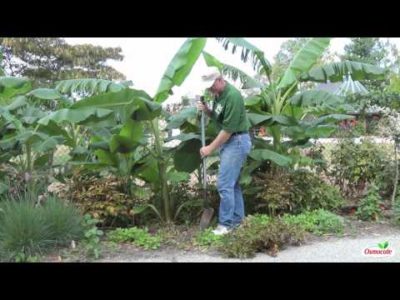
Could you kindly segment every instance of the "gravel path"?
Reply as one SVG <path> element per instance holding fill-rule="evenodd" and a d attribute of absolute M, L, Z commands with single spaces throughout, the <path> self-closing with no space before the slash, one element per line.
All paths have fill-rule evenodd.
<path fill-rule="evenodd" d="M 112 257 L 104 258 L 99 262 L 400 262 L 400 232 L 397 234 L 375 234 L 371 236 L 361 236 L 354 238 L 349 237 L 339 238 L 331 237 L 324 241 L 310 242 L 304 245 L 297 247 L 289 247 L 279 252 L 277 257 L 272 257 L 266 254 L 260 253 L 253 258 L 243 260 L 222 258 L 218 252 L 210 251 L 205 253 L 199 252 L 170 249 L 155 251 L 143 251 L 136 249 L 131 249 L 122 253 L 115 253 Z M 364 248 L 376 248 L 377 244 L 385 241 L 389 241 L 389 249 L 394 250 L 394 255 L 387 257 L 367 257 L 363 255 Z"/>

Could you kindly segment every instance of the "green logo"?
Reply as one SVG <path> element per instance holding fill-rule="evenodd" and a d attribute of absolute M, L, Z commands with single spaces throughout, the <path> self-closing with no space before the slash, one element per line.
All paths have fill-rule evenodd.
<path fill-rule="evenodd" d="M 388 241 L 384 241 L 386 242 L 378 243 L 378 247 L 381 249 L 385 249 L 388 248 L 389 244 L 389 242 Z"/>

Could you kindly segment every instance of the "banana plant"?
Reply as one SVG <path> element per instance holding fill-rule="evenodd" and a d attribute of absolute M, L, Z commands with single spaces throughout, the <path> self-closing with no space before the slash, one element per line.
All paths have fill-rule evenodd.
<path fill-rule="evenodd" d="M 280 166 L 289 166 L 300 161 L 301 157 L 289 154 L 295 146 L 306 146 L 310 138 L 327 137 L 335 129 L 334 122 L 352 117 L 345 113 L 352 108 L 345 103 L 344 99 L 325 91 L 309 90 L 302 90 L 300 87 L 302 82 L 336 82 L 342 80 L 343 76 L 350 72 L 357 80 L 364 79 L 376 79 L 384 77 L 384 70 L 372 65 L 347 61 L 330 64 L 318 67 L 314 67 L 316 63 L 330 43 L 330 38 L 312 38 L 297 53 L 282 76 L 277 81 L 273 81 L 270 76 L 271 72 L 271 65 L 265 57 L 262 51 L 244 39 L 238 38 L 220 38 L 219 40 L 227 51 L 231 45 L 233 54 L 237 49 L 241 49 L 241 59 L 246 62 L 251 54 L 253 61 L 253 66 L 259 76 L 265 76 L 268 83 L 262 87 L 262 83 L 242 72 L 240 78 L 244 88 L 251 87 L 258 87 L 259 91 L 256 95 L 245 99 L 249 119 L 253 127 L 258 126 L 266 126 L 273 139 L 272 144 L 260 138 L 254 141 L 255 147 L 250 154 L 252 160 L 246 167 L 247 171 L 252 171 L 264 161 L 269 160 Z M 208 66 L 216 67 L 223 73 L 234 79 L 237 71 L 217 59 L 208 53 L 202 53 Z M 284 136 L 288 137 L 290 141 L 281 141 Z"/>
<path fill-rule="evenodd" d="M 39 124 L 36 122 L 47 114 L 47 110 L 43 108 L 42 103 L 58 99 L 60 95 L 53 91 L 41 89 L 31 90 L 32 86 L 30 81 L 24 78 L 4 77 L 0 77 L 0 97 L 1 101 L 0 112 L 0 161 L 5 161 L 16 166 L 19 170 L 27 176 L 26 178 L 32 178 L 33 171 L 45 166 L 51 165 L 55 148 L 59 144 L 68 142 L 68 135 L 62 128 L 52 123 L 45 126 Z M 29 181 L 28 187 L 32 187 L 33 182 Z"/>

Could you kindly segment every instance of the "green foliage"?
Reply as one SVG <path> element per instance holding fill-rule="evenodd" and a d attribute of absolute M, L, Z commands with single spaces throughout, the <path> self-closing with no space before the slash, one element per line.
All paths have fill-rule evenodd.
<path fill-rule="evenodd" d="M 254 211 L 259 212 L 267 212 L 272 215 L 279 214 L 286 212 L 299 213 L 305 210 L 313 210 L 321 208 L 329 210 L 334 210 L 340 208 L 344 201 L 338 190 L 334 187 L 329 185 L 316 175 L 306 170 L 298 170 L 296 171 L 283 171 L 274 174 L 270 173 L 258 173 L 254 176 L 253 181 L 247 193 L 251 193 L 253 199 Z"/>
<path fill-rule="evenodd" d="M 113 242 L 120 243 L 125 243 L 129 242 L 141 247 L 147 250 L 154 250 L 159 248 L 161 244 L 161 237 L 157 235 L 153 236 L 149 234 L 147 228 L 142 229 L 135 227 L 130 228 L 118 228 L 108 233 L 108 239 Z"/>
<path fill-rule="evenodd" d="M 73 240 L 77 240 L 81 239 L 83 235 L 82 220 L 82 216 L 78 210 L 71 204 L 56 198 L 57 197 L 48 197 L 43 205 L 42 211 L 43 217 L 49 225 L 48 229 L 59 244 L 66 244 Z"/>
<path fill-rule="evenodd" d="M 101 253 L 101 249 L 100 238 L 103 235 L 103 231 L 98 229 L 96 225 L 99 222 L 87 213 L 84 217 L 83 223 L 84 229 L 84 237 L 83 242 L 84 248 L 88 257 L 92 257 L 96 259 L 100 257 Z"/>
<path fill-rule="evenodd" d="M 134 211 L 135 207 L 148 203 L 150 199 L 150 192 L 147 187 L 141 187 L 132 185 L 132 196 L 125 189 L 125 182 L 115 177 L 99 178 L 92 176 L 82 176 L 74 178 L 70 186 L 69 198 L 80 208 L 83 213 L 87 213 L 99 220 L 100 226 L 125 226 L 135 222 L 135 215 Z"/>
<path fill-rule="evenodd" d="M 288 244 L 299 244 L 304 238 L 304 230 L 298 226 L 286 224 L 278 219 L 270 219 L 262 216 L 250 216 L 246 218 L 241 226 L 237 229 L 222 237 L 222 246 L 218 247 L 225 256 L 230 257 L 246 258 L 254 256 L 256 252 L 266 252 L 274 257 L 280 249 Z"/>
<path fill-rule="evenodd" d="M 379 144 L 376 144 L 368 140 L 364 140 L 358 144 L 351 140 L 344 140 L 337 145 L 331 152 L 332 170 L 331 174 L 334 179 L 335 177 L 335 183 L 340 187 L 341 191 L 348 195 L 355 196 L 359 195 L 363 190 L 366 184 L 377 180 L 381 175 L 389 161 L 388 157 L 386 153 Z"/>
<path fill-rule="evenodd" d="M 78 239 L 82 237 L 81 217 L 75 208 L 54 198 L 43 204 L 38 206 L 33 200 L 32 195 L 26 194 L 22 194 L 15 198 L 10 198 L 1 202 L 0 217 L 0 256 L 6 260 L 27 260 L 37 255 L 41 255 L 59 245 L 64 245 L 74 239 Z"/>
<path fill-rule="evenodd" d="M 329 233 L 342 234 L 344 229 L 344 223 L 342 218 L 336 215 L 331 212 L 321 209 L 313 211 L 307 212 L 298 215 L 294 215 L 286 214 L 282 217 L 283 222 L 287 224 L 291 224 L 301 226 L 305 230 L 313 233 L 319 235 Z"/>
<path fill-rule="evenodd" d="M 221 245 L 222 236 L 220 235 L 216 235 L 213 233 L 211 228 L 206 229 L 206 230 L 198 232 L 195 238 L 195 244 L 204 247 L 217 246 Z"/>
<path fill-rule="evenodd" d="M 363 198 L 357 210 L 356 214 L 358 218 L 365 221 L 369 220 L 376 221 L 379 217 L 381 214 L 381 210 L 380 205 L 382 201 L 381 197 L 379 194 L 379 189 L 375 184 L 371 184 L 371 185 L 368 190 L 368 194 Z"/>

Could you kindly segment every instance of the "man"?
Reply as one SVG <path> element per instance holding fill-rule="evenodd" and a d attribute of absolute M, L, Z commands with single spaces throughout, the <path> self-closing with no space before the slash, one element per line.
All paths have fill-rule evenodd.
<path fill-rule="evenodd" d="M 201 157 L 208 156 L 215 150 L 219 149 L 220 161 L 220 167 L 217 182 L 217 186 L 220 197 L 219 220 L 217 228 L 212 232 L 217 235 L 226 234 L 234 228 L 239 226 L 244 217 L 244 204 L 242 192 L 239 183 L 240 171 L 251 149 L 251 140 L 248 132 L 250 125 L 247 118 L 243 99 L 239 91 L 232 85 L 225 81 L 220 74 L 216 73 L 207 77 L 207 81 L 214 81 L 211 87 L 208 88 L 215 98 L 212 110 L 207 106 L 198 101 L 198 109 L 205 111 L 210 118 L 215 122 L 220 131 L 218 135 L 211 144 L 205 146 L 200 149 L 200 153 Z"/>

